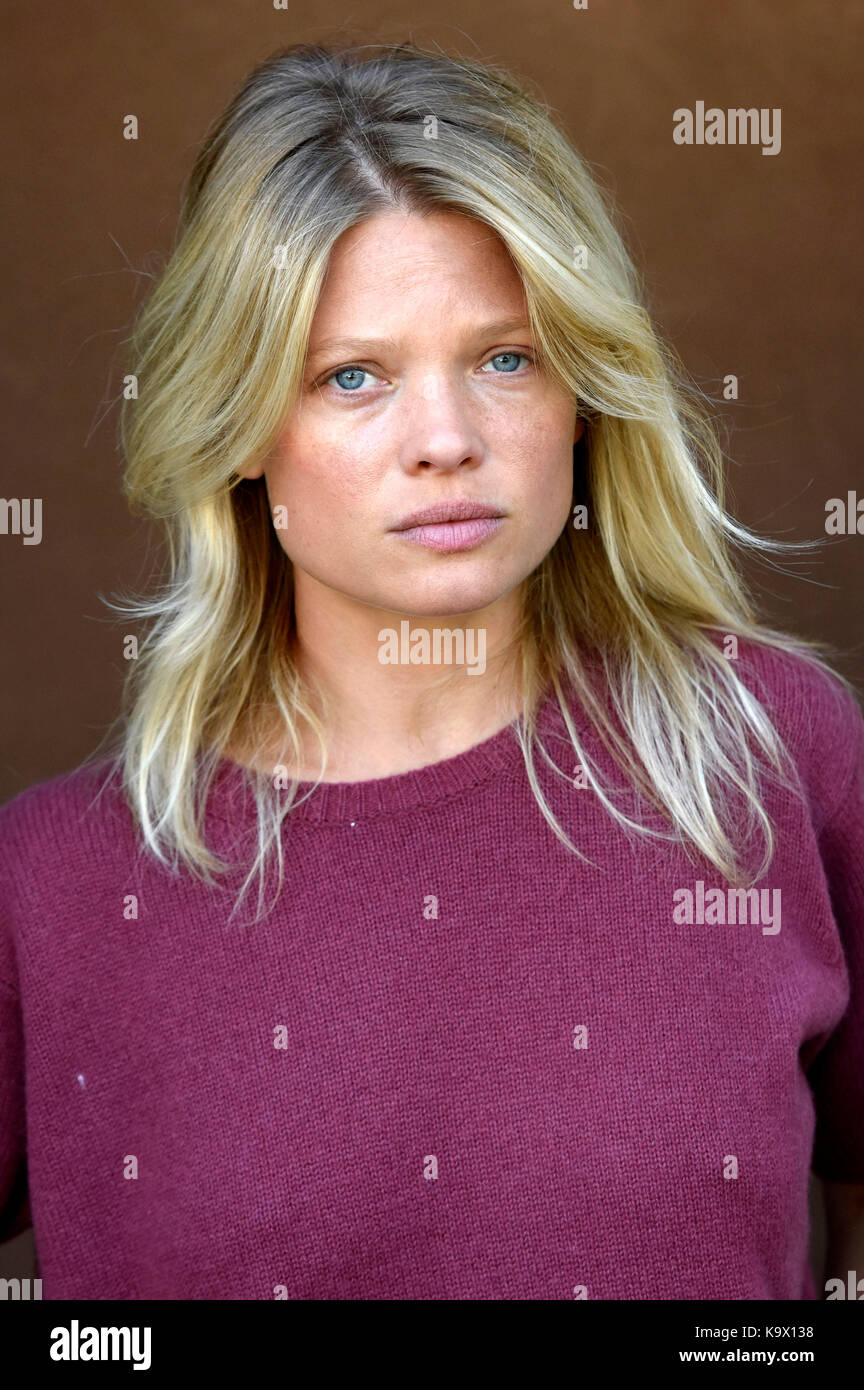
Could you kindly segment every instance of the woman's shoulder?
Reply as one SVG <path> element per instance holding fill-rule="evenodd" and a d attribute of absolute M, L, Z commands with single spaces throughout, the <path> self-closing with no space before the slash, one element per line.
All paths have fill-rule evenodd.
<path fill-rule="evenodd" d="M 107 830 L 128 824 L 120 781 L 120 772 L 116 757 L 91 758 L 72 769 L 34 783 L 20 791 L 0 807 L 0 866 L 15 864 L 32 865 L 34 860 L 46 855 L 55 856 L 80 842 L 86 848 L 93 833 L 102 838 Z"/>
<path fill-rule="evenodd" d="M 59 918 L 68 923 L 70 904 L 84 902 L 101 878 L 111 873 L 109 861 L 130 842 L 130 816 L 124 814 L 125 803 L 114 776 L 115 764 L 111 758 L 91 759 L 76 768 L 30 785 L 0 806 L 0 980 L 9 990 L 16 978 L 18 943 L 34 929 L 47 928 Z"/>
<path fill-rule="evenodd" d="M 763 641 L 739 639 L 728 652 L 721 648 L 736 665 L 737 671 L 746 686 L 763 703 L 769 706 L 788 725 L 790 733 L 797 730 L 802 736 L 817 735 L 827 725 L 832 729 L 849 725 L 857 729 L 862 718 L 861 699 L 849 682 L 836 671 L 828 660 L 801 646 L 778 647 Z"/>
<path fill-rule="evenodd" d="M 799 647 L 778 648 L 766 642 L 739 640 L 729 655 L 744 686 L 762 704 L 802 776 L 819 819 L 824 822 L 840 807 L 854 783 L 864 778 L 864 716 L 861 699 L 853 687 L 823 659 Z"/>
<path fill-rule="evenodd" d="M 806 795 L 814 825 L 823 826 L 847 805 L 853 806 L 864 787 L 864 716 L 861 699 L 852 684 L 833 667 L 837 664 L 790 638 L 784 640 L 779 633 L 750 638 L 710 628 L 706 633 L 737 679 L 726 687 L 723 701 L 718 701 L 716 681 L 705 676 L 700 696 L 703 716 L 727 728 L 730 696 L 739 715 L 752 727 L 752 719 L 767 718 L 794 766 Z M 594 660 L 590 667 L 597 693 L 604 688 L 601 662 Z"/>

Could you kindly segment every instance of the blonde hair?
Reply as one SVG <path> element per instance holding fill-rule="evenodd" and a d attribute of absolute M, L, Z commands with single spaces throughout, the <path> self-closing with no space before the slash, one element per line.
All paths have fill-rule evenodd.
<path fill-rule="evenodd" d="M 270 57 L 252 72 L 203 142 L 187 186 L 176 247 L 133 327 L 126 370 L 139 381 L 140 396 L 123 402 L 120 431 L 126 461 L 125 488 L 132 511 L 166 522 L 170 574 L 155 597 L 112 606 L 152 624 L 126 683 L 124 727 L 117 750 L 124 792 L 149 851 L 176 872 L 181 864 L 209 882 L 226 868 L 201 838 L 201 817 L 218 763 L 241 725 L 264 741 L 255 711 L 275 711 L 299 760 L 301 724 L 315 731 L 326 764 L 324 732 L 293 658 L 292 567 L 274 533 L 264 480 L 240 479 L 239 469 L 265 457 L 299 390 L 312 317 L 333 244 L 342 233 L 383 209 L 457 211 L 494 229 L 510 253 L 524 287 L 538 360 L 576 402 L 585 430 L 574 458 L 574 500 L 588 504 L 589 528 L 567 528 L 523 587 L 524 605 L 516 642 L 523 708 L 514 725 L 538 807 L 562 843 L 580 854 L 552 813 L 536 778 L 535 747 L 555 770 L 534 722 L 543 695 L 555 693 L 579 764 L 609 813 L 630 830 L 692 844 L 735 884 L 756 881 L 767 869 L 775 846 L 749 738 L 781 780 L 795 771 L 776 729 L 717 644 L 717 632 L 791 651 L 824 668 L 817 645 L 760 626 L 730 553 L 735 545 L 764 554 L 790 547 L 753 535 L 724 512 L 722 452 L 703 402 L 652 327 L 629 256 L 592 175 L 541 101 L 507 71 L 404 44 L 338 48 L 302 44 Z M 630 778 L 671 823 L 668 832 L 633 821 L 612 803 L 572 719 L 564 693 L 569 681 L 600 736 Z M 257 851 L 236 904 L 257 872 L 260 892 L 274 847 L 283 879 L 282 822 L 296 800 L 296 779 L 280 802 L 271 778 L 248 769 L 257 807 Z M 720 814 L 723 791 L 738 789 L 764 843 L 759 870 L 748 876 Z M 584 653 L 594 653 L 621 724 L 617 730 L 590 680 Z"/>

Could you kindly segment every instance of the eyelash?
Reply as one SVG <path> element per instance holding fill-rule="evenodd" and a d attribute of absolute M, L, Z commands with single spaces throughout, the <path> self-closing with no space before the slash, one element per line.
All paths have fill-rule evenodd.
<path fill-rule="evenodd" d="M 348 371 L 357 371 L 374 376 L 371 370 L 358 363 L 351 362 L 334 369 L 318 380 L 315 384 L 319 389 L 323 386 L 329 385 L 335 376 Z M 500 350 L 490 356 L 485 365 L 493 361 L 500 356 L 514 356 L 523 359 L 534 366 L 534 357 L 528 353 L 520 350 Z M 338 395 L 346 397 L 359 395 L 362 388 L 357 388 L 351 391 L 334 387 Z M 515 371 L 490 374 L 503 376 L 518 375 Z"/>

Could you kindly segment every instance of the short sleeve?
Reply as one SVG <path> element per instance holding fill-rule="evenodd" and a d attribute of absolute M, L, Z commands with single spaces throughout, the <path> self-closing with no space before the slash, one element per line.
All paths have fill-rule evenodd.
<path fill-rule="evenodd" d="M 829 1181 L 864 1183 L 864 718 L 856 703 L 849 725 L 848 753 L 851 770 L 846 787 L 819 834 L 821 854 L 850 980 L 850 999 L 843 1017 L 814 1059 L 807 1074 L 816 1108 L 816 1126 L 811 1166 L 817 1176 Z"/>

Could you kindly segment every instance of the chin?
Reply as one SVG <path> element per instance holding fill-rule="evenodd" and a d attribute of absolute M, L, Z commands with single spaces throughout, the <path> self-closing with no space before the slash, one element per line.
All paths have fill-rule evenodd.
<path fill-rule="evenodd" d="M 426 617 L 445 617 L 481 611 L 493 604 L 512 588 L 518 580 L 508 583 L 472 582 L 469 576 L 459 580 L 454 578 L 436 585 L 419 585 L 414 589 L 409 585 L 402 586 L 392 597 L 392 604 L 381 604 L 390 611 L 403 613 L 407 616 Z"/>

